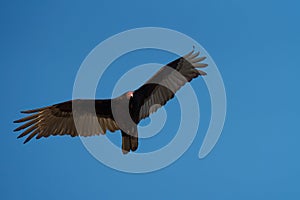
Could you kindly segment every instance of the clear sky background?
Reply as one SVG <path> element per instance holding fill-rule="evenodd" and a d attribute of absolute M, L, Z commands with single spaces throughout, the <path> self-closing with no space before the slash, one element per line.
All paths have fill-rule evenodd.
<path fill-rule="evenodd" d="M 249 1 L 238 0 L 218 1 L 152 1 L 0 1 L 0 8 L 0 84 L 1 93 L 0 164 L 0 199 L 97 199 L 247 199 L 300 199 L 300 165 L 299 154 L 300 150 L 299 115 L 299 77 L 300 17 L 298 1 L 255 0 Z M 198 152 L 208 125 L 210 106 L 208 92 L 201 78 L 192 82 L 192 86 L 198 87 L 201 106 L 202 125 L 193 144 L 183 156 L 169 167 L 149 174 L 129 174 L 116 171 L 105 166 L 92 157 L 83 146 L 79 138 L 55 137 L 32 141 L 25 145 L 16 138 L 18 134 L 11 131 L 17 126 L 11 122 L 21 116 L 20 110 L 49 105 L 70 99 L 76 74 L 83 60 L 96 45 L 110 36 L 125 30 L 145 26 L 155 26 L 169 28 L 185 33 L 203 45 L 216 62 L 223 77 L 227 92 L 228 108 L 226 123 L 221 137 L 213 151 L 203 160 L 198 160 Z M 97 92 L 97 98 L 105 98 L 109 96 L 115 82 L 122 74 L 136 65 L 151 62 L 166 63 L 177 57 L 154 50 L 151 54 L 143 53 L 132 55 L 135 59 L 121 58 L 108 71 Z M 168 142 L 174 135 L 175 125 L 178 120 L 178 103 L 175 99 L 167 105 L 166 109 L 170 114 L 162 133 L 148 140 L 143 141 L 138 152 L 145 152 L 159 148 Z"/>

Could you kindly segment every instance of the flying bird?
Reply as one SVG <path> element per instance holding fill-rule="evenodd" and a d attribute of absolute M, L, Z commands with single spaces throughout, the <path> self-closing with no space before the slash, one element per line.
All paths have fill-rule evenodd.
<path fill-rule="evenodd" d="M 20 113 L 31 114 L 13 122 L 16 123 L 25 123 L 13 131 L 23 131 L 17 138 L 26 137 L 24 144 L 34 137 L 37 139 L 54 135 L 87 136 L 105 134 L 107 130 L 114 132 L 120 129 L 122 137 L 122 153 L 126 154 L 131 151 L 135 151 L 138 147 L 138 135 L 137 124 L 143 119 L 149 117 L 150 114 L 154 112 L 173 98 L 175 93 L 186 83 L 197 77 L 207 75 L 204 71 L 198 69 L 209 65 L 200 62 L 206 59 L 205 57 L 199 57 L 200 53 L 193 51 L 171 62 L 164 66 L 142 86 L 135 90 L 127 92 L 120 96 L 113 99 L 77 99 L 64 102 L 41 108 L 23 111 Z"/>

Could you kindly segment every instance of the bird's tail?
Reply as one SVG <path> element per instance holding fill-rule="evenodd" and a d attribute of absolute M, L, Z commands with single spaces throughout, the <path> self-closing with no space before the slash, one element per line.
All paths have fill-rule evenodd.
<path fill-rule="evenodd" d="M 130 151 L 135 151 L 138 147 L 138 140 L 137 131 L 135 136 L 135 133 L 134 136 L 128 134 L 122 131 L 121 130 L 122 134 L 122 150 L 123 154 L 127 154 Z"/>

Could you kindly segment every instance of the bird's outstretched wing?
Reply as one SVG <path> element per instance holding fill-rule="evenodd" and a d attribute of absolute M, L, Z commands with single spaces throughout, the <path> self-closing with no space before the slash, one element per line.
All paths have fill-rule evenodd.
<path fill-rule="evenodd" d="M 137 122 L 147 117 L 152 113 L 162 106 L 166 104 L 167 101 L 173 98 L 175 93 L 186 83 L 197 77 L 207 75 L 204 71 L 199 70 L 196 68 L 203 68 L 208 65 L 200 62 L 206 59 L 206 57 L 199 57 L 200 53 L 193 51 L 184 56 L 177 59 L 171 62 L 162 68 L 141 87 L 134 91 L 133 100 L 133 105 L 136 105 L 135 110 L 139 113 Z"/>
<path fill-rule="evenodd" d="M 23 111 L 21 112 L 30 115 L 21 119 L 14 121 L 15 123 L 19 123 L 23 122 L 25 123 L 14 130 L 15 131 L 25 130 L 17 138 L 28 136 L 24 142 L 25 143 L 34 137 L 38 139 L 42 137 L 48 137 L 51 135 L 69 135 L 73 137 L 78 135 L 83 136 L 90 136 L 94 135 L 105 134 L 107 129 L 112 132 L 119 130 L 118 124 L 114 121 L 111 110 L 111 100 L 73 100 L 38 109 Z M 72 110 L 72 103 L 76 103 L 76 107 L 79 109 Z M 78 124 L 76 122 L 76 128 L 74 122 L 74 117 L 72 116 L 76 116 Z M 95 105 L 95 109 L 89 109 L 92 107 L 89 105 Z M 79 112 L 76 114 L 73 112 Z"/>

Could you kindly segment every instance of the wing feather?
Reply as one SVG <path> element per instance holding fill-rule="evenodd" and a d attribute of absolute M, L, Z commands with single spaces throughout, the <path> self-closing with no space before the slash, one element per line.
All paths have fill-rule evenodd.
<path fill-rule="evenodd" d="M 206 75 L 205 72 L 195 68 L 203 68 L 207 66 L 207 64 L 199 63 L 207 58 L 203 56 L 199 58 L 200 53 L 193 50 L 188 54 L 173 61 L 163 67 L 142 86 L 134 91 L 133 100 L 134 104 L 137 108 L 134 109 L 139 111 L 138 118 L 139 120 L 143 119 L 147 117 L 153 112 L 154 112 L 162 106 L 166 104 L 169 100 L 173 98 L 175 93 L 186 83 L 197 77 Z"/>
<path fill-rule="evenodd" d="M 37 140 L 38 139 L 52 135 L 69 135 L 73 137 L 76 136 L 89 136 L 103 134 L 108 130 L 112 132 L 119 130 L 117 123 L 113 119 L 110 107 L 110 100 L 96 100 L 94 106 L 95 104 L 96 117 L 92 111 L 85 106 L 95 100 L 75 100 L 73 101 L 69 101 L 42 108 L 24 111 L 21 112 L 23 113 L 32 115 L 25 117 L 13 122 L 18 123 L 24 123 L 17 128 L 13 131 L 18 131 L 25 130 L 17 138 L 28 136 L 23 143 L 25 143 L 32 139 L 35 135 Z M 75 126 L 73 115 L 72 105 L 74 101 L 79 104 L 79 111 L 76 110 L 78 118 L 78 127 Z"/>

